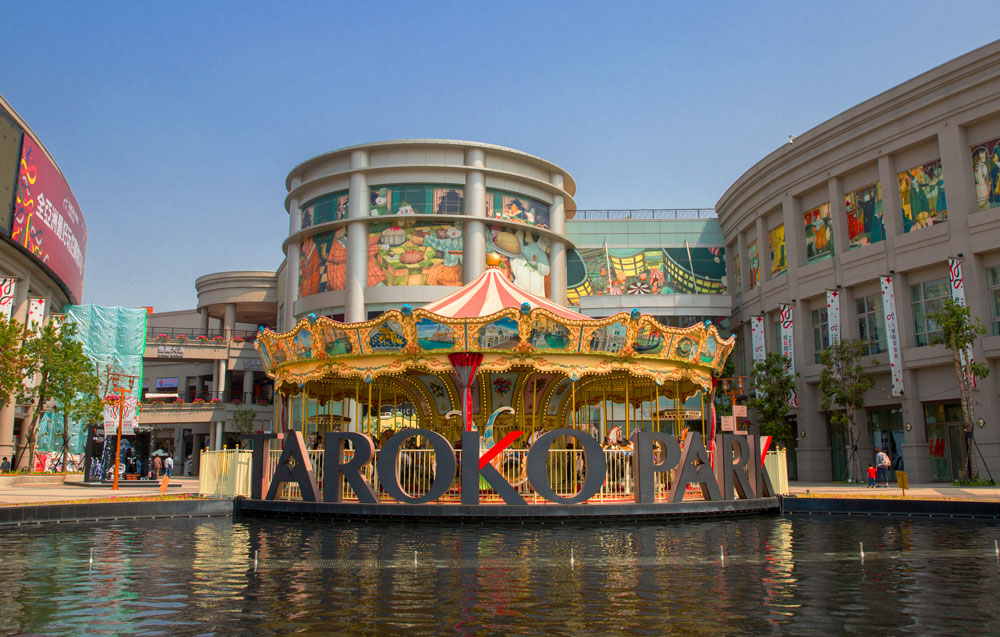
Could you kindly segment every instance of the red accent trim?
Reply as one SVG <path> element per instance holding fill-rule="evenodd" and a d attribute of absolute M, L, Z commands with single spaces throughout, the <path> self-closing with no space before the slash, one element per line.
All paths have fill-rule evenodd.
<path fill-rule="evenodd" d="M 515 441 L 523 432 L 521 431 L 511 431 L 502 439 L 481 456 L 479 462 L 479 468 L 482 469 L 489 463 L 507 447 Z"/>

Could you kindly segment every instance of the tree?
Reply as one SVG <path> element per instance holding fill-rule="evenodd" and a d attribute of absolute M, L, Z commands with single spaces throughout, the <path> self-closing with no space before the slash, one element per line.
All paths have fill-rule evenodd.
<path fill-rule="evenodd" d="M 12 319 L 8 320 L 0 319 L 0 407 L 7 405 L 12 401 L 22 397 L 27 392 L 26 381 L 35 374 L 36 362 L 25 347 L 24 342 L 25 335 L 23 326 L 17 321 Z"/>
<path fill-rule="evenodd" d="M 37 361 L 38 385 L 28 390 L 36 407 L 26 432 L 25 443 L 18 452 L 17 466 L 33 466 L 38 426 L 41 414 L 53 407 L 48 404 L 53 400 L 55 408 L 62 407 L 64 414 L 64 436 L 68 437 L 68 417 L 73 414 L 86 413 L 92 408 L 86 403 L 90 400 L 79 396 L 95 396 L 100 383 L 91 361 L 84 353 L 82 344 L 75 339 L 76 325 L 70 321 L 57 326 L 50 322 L 41 328 L 37 336 L 24 339 L 24 347 L 31 358 Z M 27 462 L 22 464 L 24 452 L 28 452 Z"/>
<path fill-rule="evenodd" d="M 965 431 L 967 442 L 963 449 L 963 463 L 966 467 L 967 478 L 978 479 L 978 467 L 970 446 L 973 442 L 974 416 L 973 391 L 976 377 L 981 378 L 988 377 L 990 370 L 986 365 L 972 361 L 971 349 L 978 337 L 986 333 L 986 329 L 978 319 L 972 319 L 970 308 L 951 299 L 945 301 L 941 310 L 928 315 L 929 319 L 940 328 L 940 333 L 932 337 L 931 344 L 942 344 L 951 350 L 960 396 L 963 418 L 963 427 Z"/>
<path fill-rule="evenodd" d="M 254 421 L 255 413 L 253 408 L 247 407 L 249 408 L 236 409 L 233 414 L 233 420 L 238 431 L 242 434 L 248 434 L 253 433 Z"/>
<path fill-rule="evenodd" d="M 755 413 L 762 435 L 770 435 L 777 441 L 789 445 L 793 443 L 791 428 L 786 419 L 789 409 L 789 399 L 795 387 L 795 377 L 790 371 L 790 361 L 783 354 L 772 352 L 761 361 L 756 362 L 751 373 L 750 382 L 755 392 L 747 402 Z"/>
<path fill-rule="evenodd" d="M 863 358 L 867 352 L 867 342 L 860 340 L 843 340 L 832 344 L 820 354 L 823 367 L 820 378 L 821 409 L 828 412 L 832 425 L 847 425 L 851 452 L 848 468 L 852 482 L 858 482 L 861 477 L 861 465 L 857 451 L 859 435 L 856 419 L 856 412 L 865 406 L 864 394 L 876 384 L 863 365 Z"/>

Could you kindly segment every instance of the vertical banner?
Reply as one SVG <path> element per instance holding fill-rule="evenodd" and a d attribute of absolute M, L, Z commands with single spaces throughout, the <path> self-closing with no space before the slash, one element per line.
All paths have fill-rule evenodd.
<path fill-rule="evenodd" d="M 841 324 L 840 299 L 839 292 L 835 290 L 828 290 L 826 293 L 827 300 L 828 322 L 828 339 L 831 346 L 841 341 Z"/>
<path fill-rule="evenodd" d="M 795 372 L 794 359 L 793 320 L 793 306 L 789 304 L 784 304 L 780 306 L 780 326 L 781 352 L 788 360 L 788 368 L 794 379 Z M 789 406 L 794 407 L 798 407 L 797 395 L 794 387 L 788 399 Z"/>
<path fill-rule="evenodd" d="M 964 307 L 966 306 L 966 301 L 964 287 L 964 276 L 962 270 L 962 259 L 950 258 L 948 260 L 951 295 L 954 302 Z M 961 362 L 964 368 L 972 359 L 972 349 L 970 345 L 961 355 Z M 974 374 L 972 376 L 972 383 L 973 387 L 977 387 L 977 380 Z"/>
<path fill-rule="evenodd" d="M 45 313 L 46 299 L 42 298 L 30 298 L 29 303 L 27 319 L 27 327 L 35 332 L 36 335 L 40 334 Z"/>
<path fill-rule="evenodd" d="M 0 280 L 0 318 L 9 321 L 12 315 L 15 278 L 4 278 Z"/>
<path fill-rule="evenodd" d="M 753 348 L 752 356 L 754 363 L 763 361 L 766 355 L 764 331 L 764 318 L 758 316 L 751 318 L 752 349 Z"/>
<path fill-rule="evenodd" d="M 122 435 L 134 435 L 137 424 L 138 404 L 138 399 L 134 396 L 125 396 L 125 407 L 124 411 L 121 415 Z M 103 421 L 105 436 L 113 436 L 117 435 L 117 429 L 119 422 L 119 405 L 117 401 L 110 404 L 105 403 Z"/>
<path fill-rule="evenodd" d="M 888 277 L 880 277 L 881 296 L 883 305 L 886 335 L 890 366 L 892 389 L 892 396 L 902 396 L 904 391 L 899 333 L 892 279 Z"/>

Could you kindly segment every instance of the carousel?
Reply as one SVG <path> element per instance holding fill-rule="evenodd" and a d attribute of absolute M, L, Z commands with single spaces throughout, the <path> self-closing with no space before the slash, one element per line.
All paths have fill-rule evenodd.
<path fill-rule="evenodd" d="M 708 413 L 717 377 L 734 346 L 734 336 L 724 340 L 708 322 L 685 328 L 670 328 L 635 310 L 595 320 L 522 290 L 511 281 L 495 255 L 488 256 L 486 272 L 457 291 L 419 309 L 405 305 L 366 322 L 346 324 L 311 315 L 283 334 L 261 329 L 255 344 L 278 394 L 275 416 L 279 431 L 300 431 L 312 454 L 321 455 L 324 432 L 348 431 L 366 434 L 378 444 L 407 427 L 437 432 L 458 447 L 464 431 L 479 431 L 482 449 L 487 449 L 511 432 L 525 433 L 495 461 L 515 485 L 523 467 L 515 457 L 548 430 L 568 428 L 578 430 L 600 442 L 610 456 L 609 473 L 635 430 L 668 432 L 680 437 L 685 430 L 697 430 L 710 440 L 714 432 Z M 563 449 L 554 449 L 553 472 L 560 474 L 567 494 L 576 489 L 577 457 L 570 439 Z M 627 497 L 627 475 L 609 476 L 608 489 Z M 434 453 L 416 441 L 404 453 Z M 419 492 L 419 475 L 402 480 Z M 317 458 L 317 479 L 323 462 Z"/>

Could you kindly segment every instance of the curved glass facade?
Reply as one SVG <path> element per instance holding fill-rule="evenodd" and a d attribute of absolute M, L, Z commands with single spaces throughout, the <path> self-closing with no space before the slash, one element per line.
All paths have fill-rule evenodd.
<path fill-rule="evenodd" d="M 415 184 L 391 185 L 375 186 L 370 189 L 369 204 L 369 216 L 421 214 L 464 214 L 464 187 L 455 185 Z"/>
<path fill-rule="evenodd" d="M 486 217 L 511 222 L 516 222 L 545 229 L 549 229 L 550 219 L 550 205 L 522 195 L 488 188 L 486 196 Z"/>

